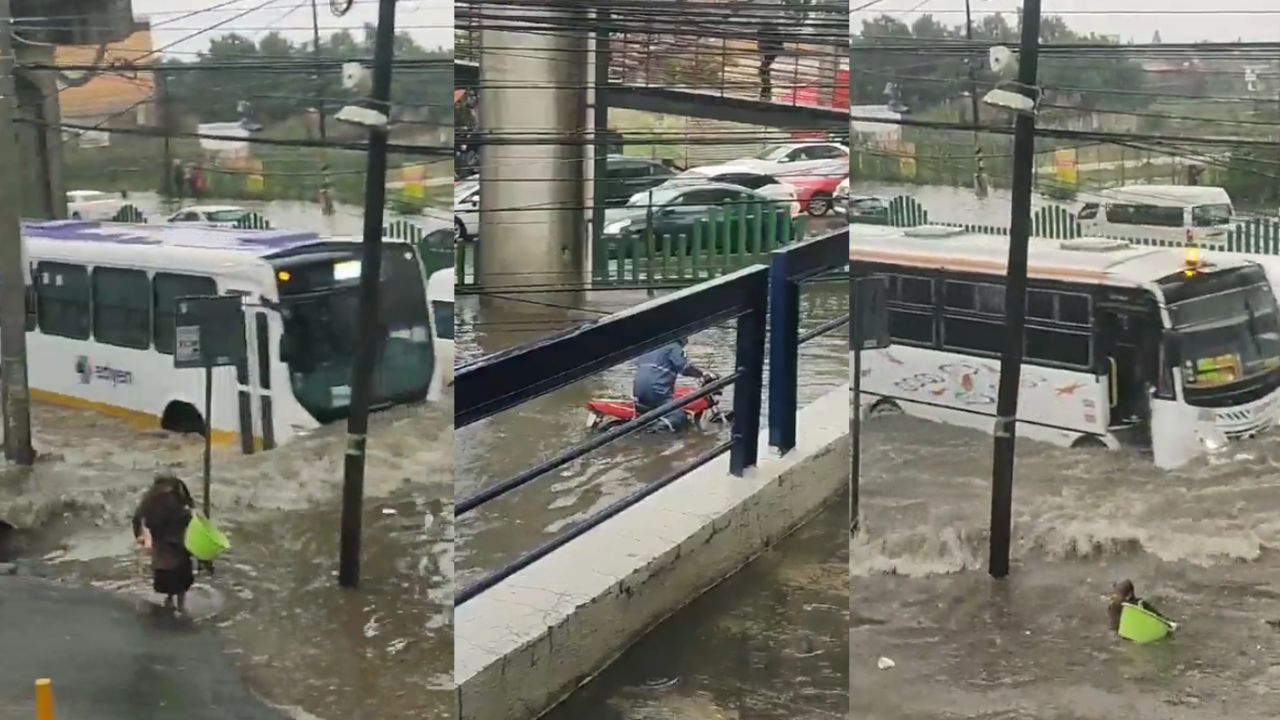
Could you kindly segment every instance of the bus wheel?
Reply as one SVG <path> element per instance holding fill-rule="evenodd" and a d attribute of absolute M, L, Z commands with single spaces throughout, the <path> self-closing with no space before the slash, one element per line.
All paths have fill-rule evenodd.
<path fill-rule="evenodd" d="M 161 422 L 161 428 L 167 431 L 186 434 L 191 433 L 203 435 L 205 431 L 205 424 L 200 414 L 193 405 L 183 402 L 172 402 L 165 409 Z"/>
<path fill-rule="evenodd" d="M 878 417 L 896 415 L 902 414 L 902 410 L 898 404 L 892 400 L 888 399 L 880 399 L 873 403 L 868 412 L 868 417 Z"/>
<path fill-rule="evenodd" d="M 1091 451 L 1104 450 L 1108 449 L 1106 444 L 1098 437 L 1091 435 L 1083 435 L 1075 440 L 1072 444 L 1072 449 L 1083 449 Z"/>

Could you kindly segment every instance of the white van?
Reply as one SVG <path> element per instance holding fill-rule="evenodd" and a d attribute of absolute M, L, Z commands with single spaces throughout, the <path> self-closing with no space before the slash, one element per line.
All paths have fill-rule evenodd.
<path fill-rule="evenodd" d="M 1078 213 L 1082 234 L 1088 236 L 1158 241 L 1171 244 L 1192 244 L 1209 248 L 1225 248 L 1233 215 L 1232 201 L 1226 190 L 1220 187 L 1163 185 L 1136 185 L 1104 190 L 1097 193 L 1098 201 L 1085 203 Z"/>
<path fill-rule="evenodd" d="M 446 268 L 432 273 L 427 284 L 427 295 L 430 308 L 430 320 L 435 342 L 435 370 L 431 385 L 431 398 L 436 400 L 443 386 L 453 385 L 454 355 L 454 293 L 455 277 L 453 268 Z"/>

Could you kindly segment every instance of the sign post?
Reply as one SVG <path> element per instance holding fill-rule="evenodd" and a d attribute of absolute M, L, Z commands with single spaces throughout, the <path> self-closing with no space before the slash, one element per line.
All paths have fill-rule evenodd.
<path fill-rule="evenodd" d="M 851 277 L 850 296 L 850 349 L 852 357 L 851 378 L 851 399 L 850 428 L 852 449 L 850 487 L 850 535 L 856 535 L 859 529 L 860 505 L 859 501 L 861 453 L 860 433 L 861 429 L 861 351 L 888 348 L 890 343 L 887 306 L 887 280 L 882 277 Z"/>
<path fill-rule="evenodd" d="M 211 460 L 213 367 L 235 366 L 247 361 L 242 302 L 240 295 L 221 296 L 195 296 L 176 298 L 174 364 L 177 369 L 203 368 L 205 372 L 204 395 L 203 511 L 206 518 L 211 517 Z M 205 568 L 212 574 L 212 563 L 204 563 Z"/>

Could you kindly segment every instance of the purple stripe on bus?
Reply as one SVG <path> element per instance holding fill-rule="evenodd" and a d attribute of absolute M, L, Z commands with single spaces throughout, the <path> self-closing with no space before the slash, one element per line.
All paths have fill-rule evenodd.
<path fill-rule="evenodd" d="M 23 223 L 24 234 L 45 239 L 135 245 L 162 245 L 178 247 L 216 249 L 265 254 L 313 244 L 321 238 L 317 233 L 281 230 L 268 230 L 256 231 L 231 228 L 193 227 L 175 227 L 167 225 L 131 225 L 78 220 L 55 220 L 51 221 L 28 221 Z"/>

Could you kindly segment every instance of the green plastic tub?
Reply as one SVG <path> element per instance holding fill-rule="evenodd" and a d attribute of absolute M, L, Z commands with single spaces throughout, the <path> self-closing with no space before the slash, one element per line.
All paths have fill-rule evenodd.
<path fill-rule="evenodd" d="M 226 536 L 215 527 L 209 520 L 198 514 L 194 514 L 185 532 L 185 546 L 192 556 L 201 561 L 211 561 L 230 548 L 230 544 Z"/>
<path fill-rule="evenodd" d="M 1169 635 L 1172 629 L 1167 621 L 1143 608 L 1136 605 L 1125 603 L 1122 607 L 1118 632 L 1122 638 L 1141 644 L 1153 642 Z"/>

